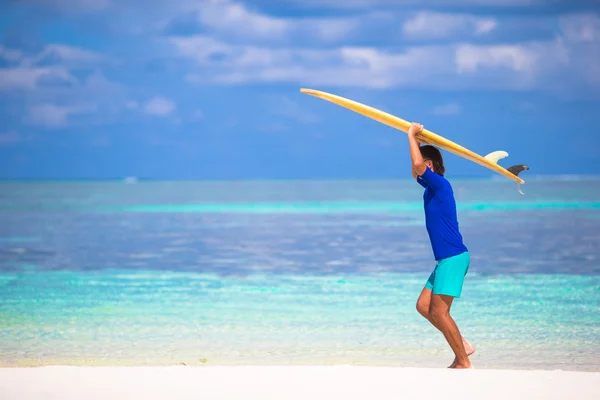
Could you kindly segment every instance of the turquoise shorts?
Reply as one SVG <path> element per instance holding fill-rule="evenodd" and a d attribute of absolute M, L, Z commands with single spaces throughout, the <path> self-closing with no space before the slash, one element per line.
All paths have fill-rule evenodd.
<path fill-rule="evenodd" d="M 425 286 L 431 290 L 433 294 L 441 294 L 459 298 L 461 294 L 464 280 L 470 265 L 470 256 L 468 251 L 458 255 L 439 260 L 434 270 L 431 274 Z"/>

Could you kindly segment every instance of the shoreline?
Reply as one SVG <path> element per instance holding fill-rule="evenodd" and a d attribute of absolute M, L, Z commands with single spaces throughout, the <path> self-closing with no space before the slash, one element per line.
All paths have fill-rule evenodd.
<path fill-rule="evenodd" d="M 317 360 L 308 358 L 291 360 L 274 360 L 270 358 L 261 358 L 244 361 L 237 359 L 182 358 L 114 359 L 95 359 L 91 358 L 79 359 L 63 359 L 57 358 L 42 360 L 20 360 L 12 361 L 0 360 L 0 370 L 13 369 L 33 369 L 51 367 L 78 368 L 168 368 L 179 367 L 202 368 L 248 368 L 252 367 L 263 368 L 327 368 L 343 366 L 357 368 L 429 369 L 445 369 L 451 362 L 451 355 L 442 355 L 434 357 L 427 357 L 402 361 L 384 359 L 349 359 L 341 357 L 325 360 Z M 546 363 L 542 359 L 538 363 L 520 364 L 499 363 L 475 358 L 471 357 L 474 369 L 485 371 L 501 370 L 506 371 L 534 371 L 547 372 L 556 371 L 571 372 L 600 373 L 600 365 L 575 363 L 567 364 Z"/>
<path fill-rule="evenodd" d="M 356 398 L 395 399 L 399 398 L 492 399 L 563 399 L 575 396 L 579 399 L 600 399 L 600 372 L 587 372 L 532 370 L 509 370 L 491 369 L 451 370 L 444 368 L 413 368 L 336 365 L 330 366 L 226 366 L 188 367 L 179 366 L 163 367 L 88 367 L 48 366 L 36 368 L 10 368 L 0 369 L 0 398 L 8 400 L 12 399 L 141 398 L 147 399 L 182 398 L 277 398 L 288 399 L 339 398 L 352 399 Z"/>

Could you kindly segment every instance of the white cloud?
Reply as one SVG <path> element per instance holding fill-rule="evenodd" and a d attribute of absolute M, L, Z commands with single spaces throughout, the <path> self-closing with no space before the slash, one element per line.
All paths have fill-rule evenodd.
<path fill-rule="evenodd" d="M 567 60 L 572 71 L 575 77 L 582 77 L 586 79 L 589 84 L 597 86 L 600 85 L 600 14 L 586 13 L 588 14 L 574 14 L 566 16 L 560 19 L 559 23 L 564 35 L 564 42 L 566 43 L 563 50 L 563 57 Z"/>
<path fill-rule="evenodd" d="M 461 45 L 457 47 L 456 56 L 456 61 L 459 72 L 474 72 L 480 69 L 491 68 L 507 68 L 519 72 L 526 72 L 531 70 L 535 64 L 537 55 L 524 45 L 505 45 L 489 46 Z"/>
<path fill-rule="evenodd" d="M 39 52 L 35 54 L 29 54 L 21 53 L 18 60 L 18 65 L 23 68 L 38 68 L 50 66 L 64 68 L 77 68 L 82 67 L 93 68 L 98 66 L 102 62 L 107 60 L 103 55 L 79 47 L 60 44 L 48 44 Z"/>
<path fill-rule="evenodd" d="M 286 18 L 276 17 L 250 10 L 242 3 L 229 0 L 207 0 L 199 2 L 193 9 L 197 12 L 199 21 L 203 27 L 226 36 L 233 36 L 242 40 L 258 39 L 272 41 L 281 41 L 291 37 L 302 38 L 316 38 L 327 41 L 334 41 L 342 39 L 354 29 L 361 21 L 357 18 Z"/>
<path fill-rule="evenodd" d="M 600 89 L 600 74 L 594 74 L 599 65 L 600 51 L 598 44 L 585 42 L 585 46 L 561 37 L 548 41 L 535 41 L 523 43 L 494 45 L 453 44 L 432 46 L 412 46 L 399 51 L 389 51 L 372 47 L 300 48 L 286 47 L 273 47 L 233 44 L 200 35 L 188 37 L 171 37 L 170 41 L 181 55 L 196 62 L 197 68 L 185 77 L 187 81 L 200 84 L 236 85 L 254 83 L 292 83 L 299 86 L 325 87 L 356 87 L 386 89 L 397 87 L 407 87 L 437 89 L 463 89 L 468 88 L 523 91 L 538 89 L 549 90 L 574 88 Z"/>
<path fill-rule="evenodd" d="M 145 104 L 144 109 L 147 114 L 156 116 L 160 117 L 164 117 L 168 116 L 173 113 L 176 108 L 175 103 L 171 100 L 161 96 L 155 96 L 148 100 Z"/>
<path fill-rule="evenodd" d="M 595 14 L 588 13 L 586 14 L 576 14 L 565 16 L 559 19 L 559 25 L 565 36 L 568 40 L 576 42 L 600 42 L 600 16 Z"/>
<path fill-rule="evenodd" d="M 35 89 L 43 82 L 47 82 L 65 84 L 71 84 L 76 82 L 75 78 L 70 74 L 66 68 L 55 66 L 53 67 L 22 67 L 0 68 L 0 90 L 19 89 L 31 90 Z"/>
<path fill-rule="evenodd" d="M 22 105 L 22 117 L 25 122 L 33 125 L 50 128 L 58 128 L 68 126 L 72 117 L 86 114 L 86 123 L 98 123 L 103 124 L 111 121 L 111 117 L 119 114 L 126 100 L 123 94 L 124 88 L 120 85 L 107 79 L 99 69 L 109 59 L 100 54 L 77 47 L 60 44 L 49 44 L 37 53 L 10 50 L 4 47 L 0 49 L 1 56 L 9 55 L 13 65 L 0 69 L 0 92 L 6 92 L 15 103 Z M 92 113 L 99 110 L 103 113 Z"/>
<path fill-rule="evenodd" d="M 496 28 L 497 23 L 493 18 L 477 17 L 472 15 L 460 14 L 451 14 L 432 12 L 420 12 L 412 18 L 406 21 L 403 26 L 403 32 L 406 37 L 415 38 L 444 38 L 450 35 L 464 33 L 480 35 L 488 33 Z"/>
<path fill-rule="evenodd" d="M 220 30 L 234 30 L 242 33 L 260 36 L 264 36 L 283 35 L 289 28 L 289 22 L 284 19 L 267 16 L 249 10 L 242 4 L 233 2 L 226 0 L 209 0 L 198 3 L 198 12 L 200 20 L 205 26 Z"/>
<path fill-rule="evenodd" d="M 484 34 L 490 33 L 491 31 L 495 30 L 498 25 L 496 21 L 497 20 L 495 20 L 491 18 L 486 18 L 488 19 L 480 19 L 475 22 L 475 34 L 479 35 Z"/>
<path fill-rule="evenodd" d="M 64 85 L 73 86 L 78 84 L 78 80 L 70 72 L 70 68 L 82 66 L 94 66 L 104 58 L 100 55 L 77 47 L 58 44 L 49 44 L 40 52 L 36 54 L 26 54 L 20 51 L 0 46 L 0 57 L 17 64 L 4 68 L 0 68 L 0 90 L 17 89 L 33 91 L 43 85 Z"/>
<path fill-rule="evenodd" d="M 349 35 L 352 31 L 358 27 L 361 23 L 357 18 L 346 18 L 344 19 L 324 19 L 303 21 L 298 27 L 298 31 L 305 35 L 313 33 L 316 33 L 316 37 L 326 41 L 336 41 L 341 40 Z M 368 20 L 369 16 L 363 17 Z"/>
<path fill-rule="evenodd" d="M 12 131 L 10 131 L 6 132 L 0 133 L 0 147 L 5 146 L 10 146 L 17 143 L 21 140 L 21 138 L 16 132 Z"/>
<path fill-rule="evenodd" d="M 42 104 L 31 107 L 26 120 L 30 124 L 47 128 L 59 128 L 68 126 L 68 117 L 78 114 L 90 112 L 96 110 L 95 106 L 87 105 L 81 105 L 61 106 L 53 104 Z"/>
<path fill-rule="evenodd" d="M 436 107 L 432 110 L 431 114 L 438 116 L 453 116 L 461 114 L 462 110 L 462 109 L 459 104 L 455 103 L 447 103 L 449 104 L 440 105 Z"/>
<path fill-rule="evenodd" d="M 78 47 L 61 44 L 50 44 L 45 47 L 43 51 L 32 60 L 36 64 L 43 62 L 52 62 L 72 65 L 75 64 L 94 64 L 103 60 L 103 56 L 97 53 L 83 49 Z"/>
<path fill-rule="evenodd" d="M 368 9 L 376 7 L 399 8 L 410 6 L 428 7 L 432 6 L 455 7 L 473 6 L 490 7 L 510 7 L 519 6 L 523 7 L 532 5 L 553 4 L 557 0 L 457 0 L 453 1 L 443 0 L 342 0 L 281 0 L 287 3 L 296 5 L 304 8 L 327 9 Z"/>
<path fill-rule="evenodd" d="M 288 82 L 334 86 L 347 86 L 381 88 L 392 86 L 400 82 L 419 82 L 432 69 L 445 69 L 449 67 L 435 62 L 440 56 L 451 56 L 451 49 L 442 49 L 433 47 L 409 49 L 402 53 L 393 53 L 381 51 L 373 48 L 345 47 L 333 49 L 295 49 L 291 48 L 275 49 L 265 47 L 232 45 L 202 36 L 195 37 L 171 38 L 172 42 L 182 55 L 194 59 L 203 70 L 202 74 L 191 74 L 187 77 L 188 81 L 199 83 L 215 83 L 231 85 L 253 82 Z M 397 74 L 398 71 L 410 72 L 409 75 Z"/>
<path fill-rule="evenodd" d="M 105 60 L 105 57 L 98 53 L 87 50 L 79 47 L 62 44 L 47 44 L 41 51 L 35 54 L 27 53 L 20 50 L 10 48 L 0 45 L 0 58 L 17 63 L 20 67 L 29 67 L 55 65 L 71 66 L 90 65 L 94 65 L 101 61 Z"/>
<path fill-rule="evenodd" d="M 215 83 L 231 85 L 253 82 L 292 82 L 300 84 L 378 88 L 386 88 L 399 85 L 412 85 L 427 84 L 428 79 L 437 73 L 450 73 L 453 69 L 452 63 L 445 62 L 453 59 L 453 48 L 435 46 L 410 48 L 402 53 L 387 52 L 367 47 L 345 47 L 333 49 L 272 49 L 264 47 L 231 45 L 209 38 L 199 37 L 173 38 L 172 42 L 184 56 L 194 59 L 203 69 L 203 73 L 188 76 L 189 81 L 200 83 Z M 206 68 L 212 72 L 207 75 Z"/>

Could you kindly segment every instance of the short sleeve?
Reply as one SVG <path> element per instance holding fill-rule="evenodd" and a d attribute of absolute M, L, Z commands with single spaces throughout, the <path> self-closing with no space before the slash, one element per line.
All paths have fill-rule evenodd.
<path fill-rule="evenodd" d="M 422 182 L 428 187 L 435 191 L 443 188 L 444 184 L 444 178 L 436 173 L 430 170 L 427 166 L 424 173 L 418 177 L 419 182 L 424 186 L 421 182 Z"/>

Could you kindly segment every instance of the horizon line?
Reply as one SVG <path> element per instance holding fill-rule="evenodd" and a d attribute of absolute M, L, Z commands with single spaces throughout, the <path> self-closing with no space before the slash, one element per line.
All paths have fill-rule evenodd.
<path fill-rule="evenodd" d="M 270 182 L 293 182 L 297 181 L 310 182 L 336 182 L 359 181 L 369 182 L 396 181 L 412 181 L 413 177 L 403 177 L 399 178 L 389 177 L 354 178 L 350 177 L 336 178 L 312 177 L 271 178 L 265 177 L 239 178 L 179 178 L 175 177 L 167 178 L 160 178 L 129 176 L 124 176 L 120 177 L 115 177 L 97 178 L 89 177 L 67 178 L 0 178 L 0 184 L 11 183 L 23 183 L 42 182 L 46 183 L 59 182 L 102 182 L 125 183 L 133 184 L 138 183 L 161 182 Z M 525 182 L 531 181 L 550 180 L 573 181 L 581 180 L 600 179 L 600 174 L 537 174 L 528 176 Z M 448 179 L 452 181 L 462 180 L 487 181 L 513 183 L 508 179 L 501 176 L 492 175 L 487 177 L 477 176 L 456 176 Z"/>

